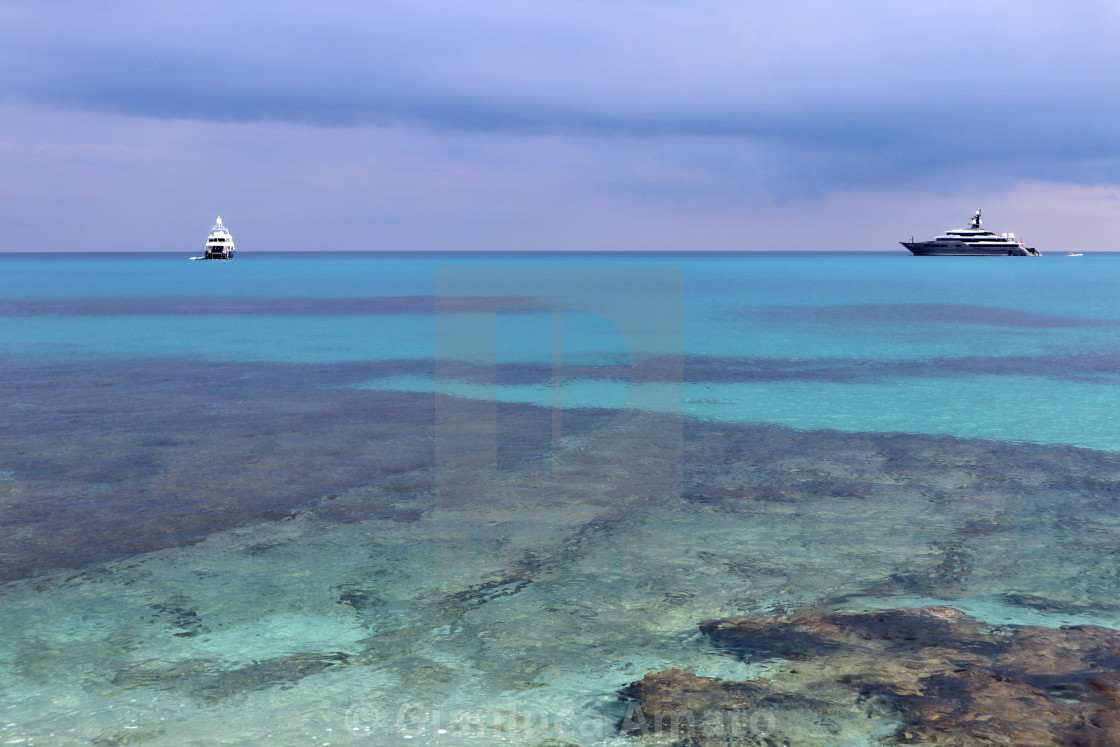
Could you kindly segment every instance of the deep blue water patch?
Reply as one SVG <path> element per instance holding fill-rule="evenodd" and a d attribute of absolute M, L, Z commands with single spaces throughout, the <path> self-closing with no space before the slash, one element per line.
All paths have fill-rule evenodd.
<path fill-rule="evenodd" d="M 546 385 L 565 378 L 582 378 L 671 383 L 682 381 L 691 384 L 781 382 L 870 382 L 890 378 L 943 378 L 980 376 L 1039 377 L 1056 380 L 1113 383 L 1120 374 L 1120 351 L 1101 350 L 1089 352 L 1056 352 L 1052 354 L 931 357 L 919 360 L 892 360 L 856 358 L 776 358 L 688 355 L 683 358 L 683 372 L 680 359 L 649 356 L 631 362 L 619 359 L 600 366 L 569 366 L 538 362 L 512 362 L 486 366 L 459 361 L 441 362 L 441 373 L 467 382 L 517 386 Z"/>
<path fill-rule="evenodd" d="M 0 579 L 7 580 L 47 568 L 79 566 L 89 562 L 195 542 L 209 534 L 245 522 L 285 518 L 309 503 L 367 479 L 393 480 L 393 475 L 430 461 L 431 396 L 389 395 L 322 388 L 312 372 L 290 367 L 205 365 L 178 360 L 110 365 L 20 367 L 2 372 L 9 384 L 0 394 L 1 464 L 14 478 L 1 484 L 12 492 L 2 509 L 6 530 L 0 557 Z M 414 519 L 419 509 L 368 505 L 368 514 Z"/>
<path fill-rule="evenodd" d="M 1 482 L 0 582 L 51 568 L 70 567 L 198 541 L 215 532 L 250 522 L 284 520 L 314 505 L 322 520 L 347 522 L 380 517 L 411 522 L 431 506 L 434 397 L 430 394 L 364 391 L 342 386 L 371 376 L 431 374 L 432 362 L 407 360 L 329 365 L 233 364 L 151 359 L 121 363 L 101 362 L 82 365 L 22 363 L 0 366 L 0 376 L 10 384 L 0 391 L 0 470 L 12 477 Z M 553 423 L 548 411 L 526 405 L 502 404 L 497 447 L 501 464 L 510 465 L 550 453 Z M 565 414 L 565 433 L 587 432 L 610 420 L 615 413 L 587 410 Z M 385 489 L 385 500 L 331 503 L 329 497 L 350 488 L 374 483 Z M 465 412 L 482 418 L 490 404 L 477 403 Z"/>
<path fill-rule="evenodd" d="M 1115 326 L 1115 322 L 1097 319 L 1065 316 L 986 305 L 946 303 L 917 303 L 778 306 L 743 311 L 729 310 L 728 315 L 757 316 L 771 322 L 790 322 L 824 324 L 976 325 L 1002 327 L 1017 327 L 1035 329 L 1058 329 L 1103 326 Z"/>
<path fill-rule="evenodd" d="M 517 313 L 531 313 L 539 311 L 540 302 L 525 297 L 449 296 L 413 296 L 255 298 L 251 297 L 224 298 L 218 297 L 183 298 L 179 297 L 0 300 L 0 317 L 69 316 L 214 315 L 280 315 L 285 316 L 431 314 L 438 310 L 442 313 L 462 313 L 511 310 L 516 309 Z"/>
<path fill-rule="evenodd" d="M 979 375 L 1016 377 L 1031 376 L 1062 380 L 1116 382 L 1115 377 L 1120 374 L 1120 351 L 1103 350 L 1091 352 L 1058 352 L 1053 354 L 934 357 L 920 360 L 897 360 L 834 358 L 809 358 L 805 359 L 701 356 L 686 356 L 684 363 L 684 381 L 691 383 L 714 383 L 802 381 L 841 382 L 872 381 L 885 378 L 966 377 Z M 659 363 L 655 358 L 645 364 L 655 369 Z"/>

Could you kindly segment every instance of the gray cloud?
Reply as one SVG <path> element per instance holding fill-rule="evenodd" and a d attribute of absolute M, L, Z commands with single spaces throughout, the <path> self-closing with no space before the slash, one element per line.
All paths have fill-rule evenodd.
<path fill-rule="evenodd" d="M 717 136 L 761 140 L 783 146 L 875 153 L 888 163 L 920 167 L 926 162 L 1091 160 L 1111 154 L 1117 146 L 1115 96 L 1108 95 L 1120 65 L 1107 51 L 1120 24 L 1111 3 L 1082 2 L 1060 7 L 1038 2 L 904 4 L 880 2 L 584 2 L 580 0 L 511 1 L 476 4 L 417 0 L 363 4 L 332 1 L 321 3 L 197 3 L 5 4 L 4 65 L 20 74 L 3 77 L 1 95 L 35 103 L 147 117 L 229 121 L 277 120 L 329 127 L 398 124 L 455 130 L 607 137 Z"/>
<path fill-rule="evenodd" d="M 179 247 L 219 211 L 254 234 L 261 248 L 293 248 L 305 214 L 322 218 L 324 245 L 339 248 L 787 248 L 790 234 L 775 216 L 797 221 L 799 241 L 822 228 L 838 247 L 861 249 L 868 221 L 892 220 L 883 230 L 895 238 L 939 230 L 1025 183 L 1080 183 L 1083 191 L 1025 188 L 1000 211 L 1000 223 L 1035 238 L 1054 221 L 1038 209 L 1066 210 L 1120 180 L 1119 98 L 1120 59 L 1110 52 L 1120 27 L 1120 8 L 1106 2 L 871 2 L 687 0 L 491 0 L 485 4 L 435 0 L 224 2 L 0 0 L 0 217 L 11 237 L 52 237 L 54 249 L 88 245 L 108 214 L 127 209 L 149 248 Z M 1115 208 L 1097 206 L 1086 218 L 1120 223 Z"/>

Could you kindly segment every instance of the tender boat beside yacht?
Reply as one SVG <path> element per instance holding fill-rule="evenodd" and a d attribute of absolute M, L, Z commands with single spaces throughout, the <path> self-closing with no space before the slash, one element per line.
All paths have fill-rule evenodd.
<path fill-rule="evenodd" d="M 227 260 L 232 259 L 235 249 L 234 242 L 228 228 L 224 226 L 221 217 L 219 216 L 206 241 L 204 255 L 200 257 L 191 257 L 192 260 Z"/>
<path fill-rule="evenodd" d="M 950 230 L 932 240 L 921 242 L 899 242 L 917 256 L 1040 256 L 1040 252 L 1026 245 L 1012 233 L 998 234 L 982 229 L 981 211 L 978 210 L 967 228 Z"/>

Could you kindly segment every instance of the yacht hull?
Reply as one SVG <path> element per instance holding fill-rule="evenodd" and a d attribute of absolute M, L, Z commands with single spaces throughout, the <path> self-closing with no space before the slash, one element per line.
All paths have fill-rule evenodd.
<path fill-rule="evenodd" d="M 916 256 L 1031 256 L 1030 252 L 1025 248 L 1019 245 L 1006 245 L 980 246 L 974 245 L 957 247 L 931 246 L 926 242 L 899 242 Z"/>

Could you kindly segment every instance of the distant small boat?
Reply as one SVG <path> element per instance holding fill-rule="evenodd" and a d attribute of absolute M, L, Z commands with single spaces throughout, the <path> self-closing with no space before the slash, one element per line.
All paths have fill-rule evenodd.
<path fill-rule="evenodd" d="M 1068 256 L 1073 257 L 1077 257 L 1084 256 L 1083 253 L 1071 252 L 1069 252 Z"/>
<path fill-rule="evenodd" d="M 219 216 L 208 237 L 205 247 L 204 255 L 200 257 L 191 257 L 192 260 L 227 260 L 232 259 L 235 249 L 234 242 L 228 229 L 223 224 L 221 217 Z"/>

